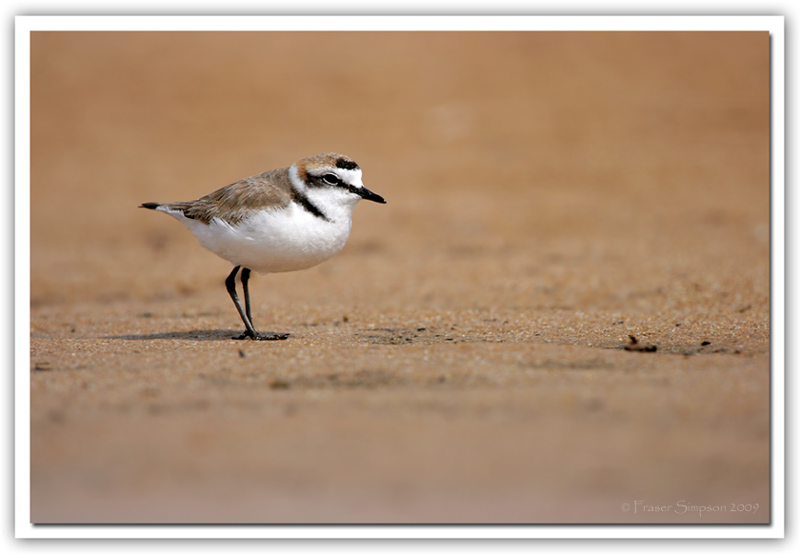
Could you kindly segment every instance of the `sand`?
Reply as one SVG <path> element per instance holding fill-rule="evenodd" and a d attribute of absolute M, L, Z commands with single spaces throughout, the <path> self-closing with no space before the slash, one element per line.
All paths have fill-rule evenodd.
<path fill-rule="evenodd" d="M 36 32 L 31 43 L 31 522 L 40 523 L 766 523 L 770 522 L 769 36 L 763 33 L 47 33 Z M 362 165 L 365 184 L 389 202 L 357 206 L 351 238 L 339 256 L 303 273 L 256 275 L 251 281 L 255 326 L 292 334 L 285 342 L 234 341 L 242 326 L 222 284 L 231 266 L 200 247 L 190 233 L 166 215 L 135 208 L 140 202 L 188 200 L 250 175 L 323 151 L 343 151 Z"/>

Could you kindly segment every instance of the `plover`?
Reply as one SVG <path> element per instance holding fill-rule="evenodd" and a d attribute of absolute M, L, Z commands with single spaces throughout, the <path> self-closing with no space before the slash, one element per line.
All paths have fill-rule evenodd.
<path fill-rule="evenodd" d="M 362 185 L 362 171 L 350 157 L 335 153 L 324 153 L 300 159 L 290 167 L 272 170 L 241 180 L 193 201 L 168 203 L 143 203 L 140 207 L 162 211 L 174 217 L 195 235 L 201 245 L 235 266 L 225 281 L 229 294 L 245 326 L 245 333 L 234 339 L 281 340 L 289 336 L 284 333 L 258 333 L 253 324 L 248 283 L 251 270 L 264 273 L 288 272 L 309 268 L 326 260 L 340 251 L 349 237 L 354 207 L 362 199 L 385 204 L 385 199 Z M 244 300 L 244 307 L 236 293 L 235 279 L 240 269 Z"/>

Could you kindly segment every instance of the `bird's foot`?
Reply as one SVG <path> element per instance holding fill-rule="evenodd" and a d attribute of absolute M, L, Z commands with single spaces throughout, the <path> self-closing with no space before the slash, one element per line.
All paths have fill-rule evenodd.
<path fill-rule="evenodd" d="M 237 337 L 231 337 L 235 340 L 245 340 L 268 341 L 286 340 L 290 335 L 289 333 L 259 333 L 253 334 L 246 330 L 243 334 Z"/>

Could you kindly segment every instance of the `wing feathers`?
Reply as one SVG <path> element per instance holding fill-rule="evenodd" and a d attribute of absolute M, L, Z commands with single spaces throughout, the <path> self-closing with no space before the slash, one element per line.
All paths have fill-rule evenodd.
<path fill-rule="evenodd" d="M 217 190 L 196 200 L 192 201 L 163 204 L 147 203 L 143 207 L 154 209 L 160 207 L 165 211 L 178 211 L 188 218 L 208 224 L 216 217 L 232 224 L 237 223 L 254 211 L 272 207 L 278 208 L 285 207 L 292 201 L 293 191 L 286 167 L 247 178 Z"/>

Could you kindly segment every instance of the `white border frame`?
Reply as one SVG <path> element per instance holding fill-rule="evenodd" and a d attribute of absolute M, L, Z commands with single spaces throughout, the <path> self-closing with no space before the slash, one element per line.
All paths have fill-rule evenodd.
<path fill-rule="evenodd" d="M 785 528 L 785 232 L 785 54 L 784 17 L 778 16 L 250 16 L 19 16 L 15 18 L 15 300 L 15 394 L 16 410 L 15 433 L 15 530 L 17 538 L 362 538 L 368 539 L 409 538 L 422 539 L 445 538 L 571 538 L 784 538 Z M 663 31 L 667 30 L 768 31 L 771 36 L 771 355 L 771 525 L 765 526 L 614 525 L 514 526 L 223 526 L 35 526 L 29 523 L 30 503 L 30 241 L 30 32 L 44 30 L 164 31 L 327 30 L 351 31 L 444 30 L 499 31 L 523 30 L 576 31 L 603 31 L 618 30 Z"/>

